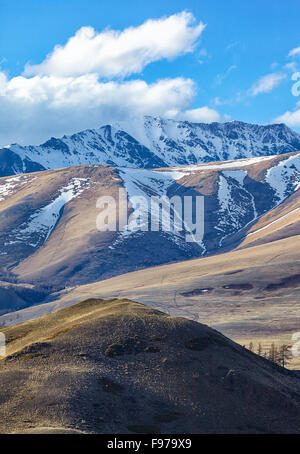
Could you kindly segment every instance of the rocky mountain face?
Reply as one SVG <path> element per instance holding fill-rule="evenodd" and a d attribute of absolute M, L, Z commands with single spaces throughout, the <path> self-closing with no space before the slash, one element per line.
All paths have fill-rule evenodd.
<path fill-rule="evenodd" d="M 106 125 L 94 130 L 86 130 L 70 136 L 65 136 L 60 139 L 52 138 L 39 146 L 22 146 L 14 144 L 0 150 L 0 176 L 31 172 L 85 164 L 108 164 L 116 167 L 145 168 L 154 168 L 184 165 L 288 153 L 300 150 L 300 135 L 281 124 L 262 126 L 238 122 L 202 124 L 170 120 L 147 116 L 143 118 L 113 125 Z"/>
<path fill-rule="evenodd" d="M 146 116 L 142 119 L 133 120 L 117 124 L 116 127 L 122 128 L 150 149 L 163 160 L 167 166 L 174 166 L 197 163 L 238 159 L 266 155 L 282 154 L 300 150 L 300 135 L 293 131 L 283 124 L 276 124 L 263 126 L 236 121 L 224 123 L 216 123 L 207 124 L 168 120 L 157 117 Z"/>

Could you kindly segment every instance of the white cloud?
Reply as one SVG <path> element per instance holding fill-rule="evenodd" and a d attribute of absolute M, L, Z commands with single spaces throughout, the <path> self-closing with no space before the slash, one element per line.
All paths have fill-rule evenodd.
<path fill-rule="evenodd" d="M 86 103 L 93 106 L 98 105 L 104 105 L 107 101 L 111 103 L 120 103 L 121 106 L 124 101 L 124 96 L 131 98 L 127 100 L 133 106 L 141 106 L 145 105 L 145 109 L 160 108 L 167 103 L 166 96 L 170 96 L 169 101 L 170 105 L 181 105 L 188 104 L 192 101 L 194 94 L 194 82 L 190 79 L 179 78 L 171 79 L 164 79 L 152 84 L 148 84 L 142 80 L 137 80 L 122 82 L 111 81 L 107 82 L 102 82 L 98 80 L 97 75 L 93 74 L 87 74 L 82 76 L 76 77 L 38 76 L 30 78 L 26 78 L 22 76 L 16 77 L 7 82 L 2 88 L 2 95 L 9 101 L 14 102 L 14 101 L 29 107 L 44 102 L 51 108 L 65 108 L 77 106 L 79 108 Z"/>
<path fill-rule="evenodd" d="M 24 72 L 24 76 L 37 75 L 76 76 L 95 72 L 101 77 L 127 76 L 134 73 L 139 73 L 149 63 L 163 59 L 171 59 L 185 53 L 192 52 L 198 39 L 205 27 L 203 23 L 196 24 L 194 16 L 186 11 L 171 16 L 155 20 L 149 20 L 137 27 L 130 27 L 123 31 L 107 30 L 98 33 L 91 27 L 83 27 L 63 46 L 57 45 L 41 64 L 35 65 L 27 64 Z"/>
<path fill-rule="evenodd" d="M 187 110 L 183 112 L 179 115 L 178 116 L 180 119 L 189 121 L 197 123 L 207 123 L 218 122 L 222 120 L 221 116 L 220 115 L 217 111 L 206 106 L 204 106 L 204 107 Z"/>
<path fill-rule="evenodd" d="M 298 55 L 300 55 L 300 46 L 298 47 L 293 49 L 289 52 L 288 56 L 291 57 Z"/>
<path fill-rule="evenodd" d="M 38 144 L 52 136 L 58 137 L 67 134 L 71 134 L 87 128 L 97 128 L 104 124 L 117 122 L 125 119 L 147 115 L 159 115 L 163 117 L 201 122 L 221 121 L 221 117 L 216 110 L 204 106 L 196 109 L 190 109 L 196 94 L 196 85 L 191 79 L 180 77 L 169 79 L 163 79 L 150 83 L 140 79 L 132 80 L 113 79 L 114 76 L 125 76 L 140 71 L 149 63 L 162 58 L 172 58 L 193 50 L 197 40 L 205 26 L 201 23 L 197 25 L 192 14 L 184 12 L 158 20 L 149 20 L 139 27 L 132 27 L 120 32 L 106 30 L 98 34 L 90 27 L 83 27 L 63 46 L 57 46 L 51 54 L 39 65 L 27 66 L 23 75 L 9 79 L 5 73 L 0 71 L 0 147 L 10 143 L 31 144 Z M 114 80 L 103 79 L 104 75 Z"/>
<path fill-rule="evenodd" d="M 254 85 L 250 91 L 251 95 L 255 96 L 261 93 L 266 93 L 272 91 L 275 87 L 279 85 L 279 83 L 287 77 L 286 74 L 278 73 L 272 73 L 263 77 Z"/>
<path fill-rule="evenodd" d="M 196 121 L 212 122 L 219 118 L 217 112 L 205 107 L 192 110 L 187 109 L 193 102 L 195 95 L 195 83 L 190 79 L 179 78 L 171 79 L 163 79 L 151 84 L 141 80 L 121 82 L 112 81 L 108 82 L 100 82 L 95 74 L 89 74 L 77 77 L 37 76 L 30 78 L 20 76 L 9 80 L 0 72 L 0 89 L 2 97 L 0 107 L 0 115 L 2 119 L 0 125 L 0 146 L 15 142 L 26 144 L 30 143 L 37 144 L 51 136 L 57 136 L 74 133 L 86 128 L 93 128 L 98 127 L 102 124 L 122 120 L 131 116 L 154 115 L 160 115 L 164 117 L 173 117 Z"/>
<path fill-rule="evenodd" d="M 288 111 L 283 114 L 275 119 L 274 122 L 279 123 L 284 123 L 289 126 L 292 127 L 300 127 L 300 109 L 293 111 Z M 296 104 L 299 106 L 299 103 Z"/>
<path fill-rule="evenodd" d="M 96 128 L 103 124 L 121 121 L 130 117 L 137 117 L 145 115 L 159 115 L 163 117 L 200 122 L 207 122 L 220 121 L 221 117 L 216 110 L 205 107 L 194 109 L 188 109 L 194 100 L 196 92 L 195 83 L 190 79 L 179 78 L 169 79 L 163 79 L 150 84 L 142 80 L 101 82 L 94 73 L 76 77 L 38 76 L 27 78 L 21 76 L 8 80 L 4 74 L 0 72 L 0 92 L 1 96 L 0 113 L 2 120 L 0 124 L 0 147 L 15 142 L 22 144 L 37 144 L 50 137 L 74 133 L 87 128 Z"/>

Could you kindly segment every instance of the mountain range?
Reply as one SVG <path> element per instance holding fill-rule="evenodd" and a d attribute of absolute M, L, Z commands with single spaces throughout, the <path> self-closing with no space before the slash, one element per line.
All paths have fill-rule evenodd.
<path fill-rule="evenodd" d="M 278 124 L 263 126 L 244 123 L 238 121 L 206 124 L 167 120 L 157 117 L 146 117 L 116 124 L 103 126 L 98 129 L 86 130 L 70 136 L 65 136 L 60 139 L 54 137 L 39 146 L 24 146 L 13 144 L 0 150 L 0 176 L 4 176 L 59 168 L 85 164 L 107 164 L 116 167 L 147 168 L 153 168 L 188 165 L 202 163 L 281 154 L 300 150 L 300 135 L 283 124 Z"/>
<path fill-rule="evenodd" d="M 135 169 L 96 165 L 84 165 L 1 178 L 0 183 L 0 264 L 2 273 L 11 272 L 23 282 L 46 284 L 50 281 L 55 288 L 87 283 L 143 268 L 232 250 L 244 241 L 246 246 L 258 238 L 254 231 L 261 228 L 263 216 L 285 203 L 297 196 L 300 183 L 300 152 L 289 154 L 161 169 Z M 150 196 L 204 196 L 204 235 L 202 241 L 186 242 L 186 229 L 179 231 L 150 231 Z M 129 223 L 126 231 L 98 231 L 96 223 L 98 214 L 97 201 L 100 196 L 110 196 L 119 201 L 119 189 L 125 189 L 129 200 L 136 196 L 142 196 L 149 202 L 143 209 L 149 228 L 145 231 L 138 230 Z M 289 210 L 281 210 L 284 217 L 295 209 L 293 203 Z M 135 211 L 126 204 L 125 209 L 130 214 Z M 261 238 L 267 231 L 263 224 Z M 123 211 L 126 201 L 119 202 Z M 117 220 L 120 210 L 118 205 Z"/>

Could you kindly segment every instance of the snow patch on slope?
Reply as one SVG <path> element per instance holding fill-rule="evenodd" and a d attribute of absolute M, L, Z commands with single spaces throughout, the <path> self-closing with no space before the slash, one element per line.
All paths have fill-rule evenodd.
<path fill-rule="evenodd" d="M 155 220 L 160 222 L 160 231 L 165 234 L 180 247 L 187 248 L 188 244 L 185 239 L 185 231 L 176 231 L 172 224 L 174 216 L 181 220 L 180 214 L 176 212 L 172 214 L 172 208 L 167 198 L 166 201 L 166 207 L 162 207 L 163 213 L 159 220 L 155 213 L 150 213 L 151 201 L 151 197 L 158 197 L 167 196 L 168 190 L 178 179 L 182 178 L 183 174 L 175 171 L 168 171 L 164 172 L 141 169 L 133 169 L 121 168 L 119 173 L 124 182 L 124 186 L 127 192 L 128 200 L 133 200 L 137 197 L 141 197 L 140 202 L 138 207 L 129 218 L 129 222 L 124 232 L 120 232 L 119 238 L 115 241 L 114 246 L 130 235 L 137 233 L 142 233 L 141 231 L 148 231 L 149 227 L 150 219 Z M 168 230 L 168 224 L 166 220 L 170 211 L 171 213 L 171 230 Z M 137 218 L 142 220 L 140 225 L 136 222 Z M 164 219 L 164 210 L 167 210 L 167 215 Z M 198 243 L 205 250 L 202 242 Z"/>
<path fill-rule="evenodd" d="M 234 170 L 232 171 L 223 171 L 219 177 L 219 186 L 218 191 L 219 209 L 218 216 L 219 220 L 218 225 L 214 228 L 223 234 L 219 242 L 220 247 L 225 239 L 225 238 L 245 227 L 255 220 L 258 216 L 253 195 L 244 187 L 244 180 L 247 175 L 247 172 L 243 170 Z"/>
<path fill-rule="evenodd" d="M 51 234 L 56 224 L 60 217 L 62 208 L 74 198 L 79 196 L 84 191 L 87 179 L 81 178 L 73 178 L 71 182 L 66 186 L 60 189 L 60 193 L 52 202 L 33 213 L 27 222 L 23 224 L 17 229 L 12 232 L 12 239 L 7 243 L 5 245 L 20 243 L 26 243 L 33 247 L 36 247 L 42 243 L 45 243 Z"/>
<path fill-rule="evenodd" d="M 223 171 L 222 174 L 227 178 L 231 178 L 235 180 L 240 186 L 243 186 L 244 180 L 247 175 L 247 172 L 243 170 L 232 170 L 234 171 L 226 170 L 228 171 Z"/>
<path fill-rule="evenodd" d="M 141 201 L 138 208 L 135 213 L 129 217 L 129 222 L 126 227 L 126 231 L 120 233 L 124 237 L 125 237 L 143 229 L 148 230 L 149 211 L 151 196 L 161 196 L 166 195 L 169 187 L 174 183 L 174 179 L 169 175 L 167 173 L 136 169 L 128 169 L 124 168 L 119 170 L 119 174 L 123 180 L 129 201 L 137 197 L 141 197 Z M 139 227 L 136 222 L 136 218 L 138 217 L 144 221 Z"/>
<path fill-rule="evenodd" d="M 32 177 L 21 175 L 20 176 L 4 179 L 0 181 L 0 202 L 3 201 L 8 197 L 12 195 L 20 189 L 26 184 L 30 181 L 30 182 L 34 180 L 36 177 Z"/>
<path fill-rule="evenodd" d="M 279 162 L 277 166 L 271 168 L 267 170 L 265 181 L 272 187 L 275 192 L 277 200 L 277 204 L 279 204 L 288 196 L 293 192 L 298 189 L 300 181 L 300 154 L 297 154 Z"/>
<path fill-rule="evenodd" d="M 215 170 L 220 170 L 228 168 L 229 169 L 239 167 L 250 166 L 257 163 L 274 159 L 274 156 L 264 156 L 262 157 L 258 157 L 246 159 L 239 159 L 235 161 L 223 162 L 219 164 L 203 164 L 191 165 L 187 167 L 180 167 L 177 171 L 190 172 L 198 171 Z"/>

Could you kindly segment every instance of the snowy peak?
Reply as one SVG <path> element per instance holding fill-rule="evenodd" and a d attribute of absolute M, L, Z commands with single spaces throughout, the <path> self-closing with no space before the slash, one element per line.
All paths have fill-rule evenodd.
<path fill-rule="evenodd" d="M 71 136 L 65 136 L 59 139 L 53 137 L 40 146 L 28 146 L 22 147 L 18 145 L 11 145 L 9 150 L 19 156 L 23 162 L 37 162 L 45 169 L 51 169 L 84 164 L 105 164 L 118 166 L 141 167 L 153 166 L 158 167 L 164 164 L 145 147 L 124 131 L 117 130 L 108 124 L 96 130 L 86 130 Z"/>
<path fill-rule="evenodd" d="M 157 153 L 169 166 L 221 160 L 236 159 L 249 157 L 287 153 L 300 150 L 300 135 L 289 129 L 283 124 L 268 125 L 266 126 L 254 125 L 236 121 L 227 123 L 215 123 L 207 124 L 184 122 L 179 122 L 172 120 L 166 120 L 159 118 L 145 117 L 142 126 L 140 121 L 133 122 L 129 125 L 124 125 L 143 144 Z"/>
<path fill-rule="evenodd" d="M 41 170 L 58 168 L 84 164 L 105 164 L 117 167 L 146 168 L 155 168 L 187 165 L 217 161 L 283 154 L 300 150 L 300 135 L 293 131 L 283 124 L 277 124 L 264 126 L 249 124 L 237 121 L 225 123 L 213 123 L 209 124 L 170 120 L 147 116 L 136 119 L 132 119 L 112 125 L 105 125 L 97 129 L 87 130 L 59 139 L 53 137 L 40 146 L 22 146 L 15 144 L 0 150 L 0 176 L 6 176 L 19 173 L 26 173 Z"/>

